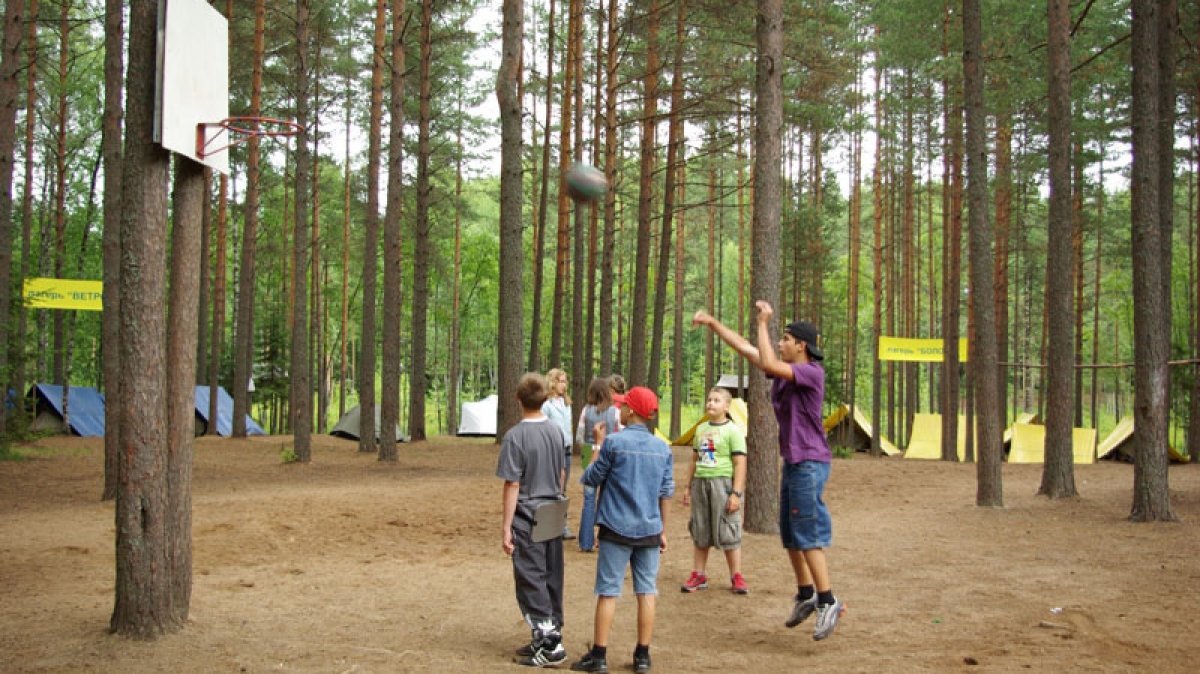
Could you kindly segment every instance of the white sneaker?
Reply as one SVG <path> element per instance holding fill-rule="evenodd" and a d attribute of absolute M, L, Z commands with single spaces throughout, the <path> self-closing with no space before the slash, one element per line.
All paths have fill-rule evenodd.
<path fill-rule="evenodd" d="M 816 622 L 814 630 L 813 639 L 818 641 L 826 638 L 832 635 L 835 629 L 839 619 L 844 612 L 844 606 L 843 602 L 835 597 L 834 602 L 825 606 L 818 605 L 816 608 Z"/>

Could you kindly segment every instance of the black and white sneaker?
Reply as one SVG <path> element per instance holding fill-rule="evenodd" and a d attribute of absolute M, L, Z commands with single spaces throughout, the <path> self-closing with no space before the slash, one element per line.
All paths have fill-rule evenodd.
<path fill-rule="evenodd" d="M 526 647 L 532 650 L 532 654 L 518 659 L 518 664 L 531 667 L 556 667 L 568 661 L 565 647 L 560 643 L 551 644 L 545 641 L 537 645 L 531 644 Z"/>

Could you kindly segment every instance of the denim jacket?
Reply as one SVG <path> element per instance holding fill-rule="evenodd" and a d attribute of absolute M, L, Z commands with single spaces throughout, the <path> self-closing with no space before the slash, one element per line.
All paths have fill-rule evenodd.
<path fill-rule="evenodd" d="M 596 459 L 584 472 L 581 480 L 586 486 L 601 487 L 597 510 L 597 523 L 627 538 L 641 538 L 663 533 L 663 524 L 659 500 L 671 498 L 674 493 L 673 456 L 667 444 L 650 433 L 644 424 L 632 424 L 620 432 L 606 436 Z"/>

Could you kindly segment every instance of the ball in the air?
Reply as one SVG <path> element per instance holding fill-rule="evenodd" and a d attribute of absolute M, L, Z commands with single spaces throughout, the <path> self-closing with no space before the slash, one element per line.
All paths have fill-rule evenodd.
<path fill-rule="evenodd" d="M 602 171 L 593 166 L 576 162 L 570 168 L 566 176 L 566 183 L 569 196 L 576 201 L 591 202 L 604 195 L 607 189 L 607 182 Z"/>

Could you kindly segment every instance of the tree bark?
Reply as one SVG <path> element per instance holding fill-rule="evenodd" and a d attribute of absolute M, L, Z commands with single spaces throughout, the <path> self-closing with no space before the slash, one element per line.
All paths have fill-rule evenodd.
<path fill-rule="evenodd" d="M 101 143 L 104 171 L 102 256 L 103 282 L 101 329 L 102 368 L 106 400 L 105 409 L 105 470 L 102 500 L 113 500 L 117 496 L 120 443 L 120 382 L 122 378 L 119 344 L 121 243 L 121 193 L 123 109 L 122 105 L 124 65 L 124 19 L 121 0 L 106 0 L 104 68 L 105 72 L 103 133 Z M 0 218 L 5 210 L 0 206 Z"/>
<path fill-rule="evenodd" d="M 382 135 L 382 84 L 384 61 L 386 14 L 387 0 L 375 0 L 375 9 L 372 58 L 367 165 L 367 210 L 364 220 L 364 238 L 362 271 L 362 328 L 357 382 L 359 398 L 359 452 L 372 452 L 376 451 L 376 402 L 375 391 L 377 326 L 376 321 L 376 300 L 380 227 L 378 202 Z"/>
<path fill-rule="evenodd" d="M 311 461 L 312 408 L 311 363 L 309 359 L 308 316 L 308 276 L 310 272 L 311 247 L 309 215 L 309 186 L 311 178 L 311 153 L 309 143 L 310 68 L 309 41 L 310 19 L 309 0 L 296 0 L 296 64 L 295 71 L 297 124 L 304 130 L 296 137 L 295 198 L 294 202 L 292 283 L 294 296 L 292 311 L 292 326 L 289 383 L 289 410 L 296 460 L 304 464 Z"/>
<path fill-rule="evenodd" d="M 405 92 L 406 0 L 392 0 L 392 20 L 390 90 L 390 110 L 391 122 L 389 130 L 387 204 L 384 221 L 384 266 L 382 360 L 383 383 L 381 393 L 380 430 L 378 457 L 380 461 L 398 461 L 398 447 L 395 432 L 399 422 L 402 349 L 401 344 L 402 273 L 401 264 L 401 219 L 403 207 L 403 184 L 402 175 L 404 102 Z"/>
<path fill-rule="evenodd" d="M 254 358 L 254 329 L 258 210 L 259 206 L 259 181 L 260 143 L 258 137 L 252 135 L 247 142 L 247 162 L 242 249 L 239 271 L 232 391 L 233 403 L 232 437 L 246 437 L 246 419 L 251 407 L 249 388 L 252 382 Z M 255 20 L 250 107 L 249 115 L 260 116 L 265 52 L 265 0 L 254 0 Z"/>
<path fill-rule="evenodd" d="M 8 0 L 5 7 L 2 40 L 0 47 L 0 319 L 6 324 L 0 331 L 0 382 L 7 392 L 10 339 L 10 292 L 13 257 L 13 211 L 12 204 L 16 133 L 16 114 L 18 102 L 20 57 L 25 6 L 23 0 Z M 0 437 L 6 433 L 8 412 L 7 405 L 0 404 Z"/>
<path fill-rule="evenodd" d="M 1045 460 L 1039 493 L 1054 499 L 1077 495 L 1073 472 L 1072 414 L 1074 354 L 1072 297 L 1073 277 L 1070 152 L 1071 144 L 1070 60 L 1069 49 L 1070 11 L 1068 0 L 1048 0 L 1048 101 L 1050 194 L 1045 293 L 1047 323 L 1046 414 Z"/>
<path fill-rule="evenodd" d="M 780 293 L 780 242 L 781 190 L 780 167 L 782 117 L 783 13 L 781 0 L 758 0 L 756 23 L 757 58 L 755 71 L 757 100 L 755 134 L 753 222 L 752 233 L 753 243 L 751 293 L 754 298 L 766 298 L 774 302 Z M 770 533 L 778 531 L 778 428 L 770 400 L 769 384 L 766 378 L 756 373 L 749 378 L 749 406 L 750 417 L 747 443 L 750 453 L 746 488 L 747 494 L 745 520 L 746 530 L 753 533 Z M 778 327 L 778 316 L 771 327 L 773 331 Z"/>
<path fill-rule="evenodd" d="M 1168 290 L 1170 259 L 1171 216 L 1162 208 L 1172 200 L 1160 191 L 1171 192 L 1172 182 L 1163 179 L 1173 175 L 1173 87 L 1167 73 L 1173 72 L 1175 16 L 1175 1 L 1132 0 L 1132 135 L 1131 214 L 1133 273 L 1135 370 L 1134 395 L 1135 450 L 1133 495 L 1130 519 L 1136 522 L 1178 520 L 1170 505 L 1167 464 L 1169 407 L 1170 301 Z"/>
<path fill-rule="evenodd" d="M 139 366 L 124 368 L 121 386 L 121 426 L 122 440 L 119 488 L 116 500 L 115 605 L 110 624 L 113 631 L 128 636 L 151 639 L 182 626 L 173 608 L 171 544 L 174 533 L 170 528 L 167 408 L 166 331 L 162 300 L 166 295 L 167 186 L 170 160 L 168 152 L 153 142 L 154 91 L 159 1 L 155 0 L 131 0 L 129 11 L 129 66 L 127 72 L 127 128 L 123 177 L 121 311 L 121 359 Z"/>
<path fill-rule="evenodd" d="M 632 308 L 629 341 L 630 346 L 627 381 L 633 386 L 647 383 L 646 328 L 649 287 L 649 270 L 651 262 L 653 202 L 653 176 L 655 167 L 658 90 L 658 73 L 660 68 L 658 37 L 661 9 L 659 0 L 649 0 L 647 12 L 646 61 L 643 79 L 643 103 L 642 116 L 639 121 L 641 128 L 638 215 Z"/>
<path fill-rule="evenodd" d="M 496 91 L 501 123 L 500 250 L 500 287 L 505 288 L 523 288 L 522 270 L 523 258 L 522 233 L 522 130 L 521 125 L 522 103 L 517 95 L 522 38 L 524 31 L 523 0 L 504 0 L 501 61 L 497 77 Z M 517 384 L 521 375 L 523 344 L 522 300 L 518 293 L 501 292 L 498 302 L 498 397 L 497 444 L 508 429 L 519 421 L 520 411 L 516 395 Z"/>
<path fill-rule="evenodd" d="M 1003 507 L 1003 497 L 1001 468 L 1003 459 L 1002 423 L 999 417 L 998 358 L 995 320 L 993 234 L 988 215 L 986 112 L 984 100 L 983 44 L 980 0 L 964 0 L 964 78 L 966 105 L 969 212 L 970 274 L 972 278 L 975 337 L 972 343 L 972 383 L 975 388 L 977 429 L 977 482 L 976 505 L 986 507 Z"/>

